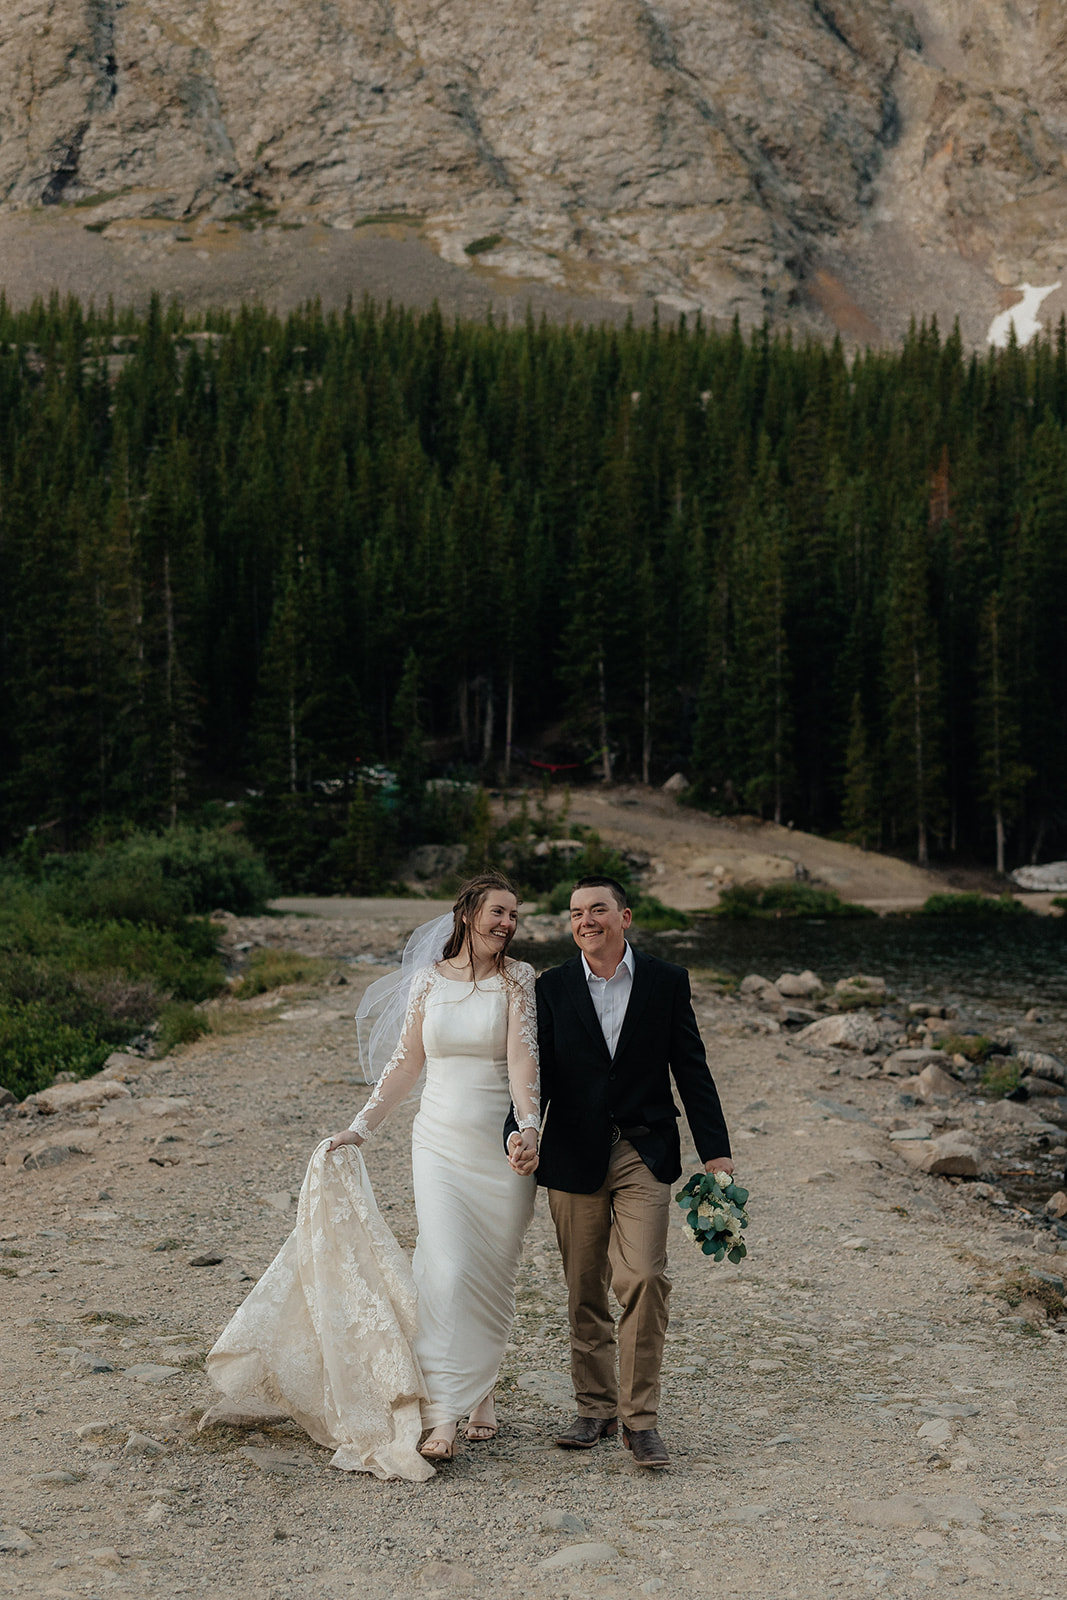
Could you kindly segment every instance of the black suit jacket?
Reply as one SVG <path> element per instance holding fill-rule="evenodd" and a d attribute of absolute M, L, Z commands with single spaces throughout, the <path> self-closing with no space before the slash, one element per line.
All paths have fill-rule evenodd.
<path fill-rule="evenodd" d="M 682 1174 L 677 1110 L 671 1078 L 680 1095 L 701 1161 L 730 1155 L 729 1136 L 692 1007 L 688 971 L 635 949 L 632 987 L 616 1053 L 611 1058 L 595 1011 L 580 955 L 540 976 L 536 987 L 542 1102 L 547 1111 L 536 1178 L 541 1185 L 574 1193 L 592 1193 L 605 1182 L 610 1154 L 612 1126 L 647 1126 L 649 1133 L 632 1137 L 632 1143 L 657 1179 L 672 1183 Z M 515 1126 L 513 1116 L 505 1127 L 505 1141 Z"/>

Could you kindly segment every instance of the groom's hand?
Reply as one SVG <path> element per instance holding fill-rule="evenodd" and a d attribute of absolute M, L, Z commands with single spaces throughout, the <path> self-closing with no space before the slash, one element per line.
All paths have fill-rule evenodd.
<path fill-rule="evenodd" d="M 514 1132 L 509 1136 L 507 1147 L 508 1160 L 512 1169 L 516 1174 L 524 1176 L 530 1175 L 536 1170 L 538 1163 L 537 1135 L 531 1128 L 522 1133 Z"/>
<path fill-rule="evenodd" d="M 734 1165 L 732 1159 L 728 1158 L 713 1158 L 705 1163 L 705 1173 L 711 1174 L 714 1171 L 724 1171 L 730 1174 L 734 1173 Z"/>

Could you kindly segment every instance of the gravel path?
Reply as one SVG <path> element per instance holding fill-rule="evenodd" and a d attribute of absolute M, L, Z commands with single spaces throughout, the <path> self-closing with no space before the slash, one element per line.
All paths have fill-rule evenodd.
<path fill-rule="evenodd" d="M 754 1012 L 698 982 L 696 1000 L 752 1200 L 751 1258 L 739 1267 L 709 1265 L 685 1239 L 680 1210 L 672 1221 L 673 1302 L 661 1427 L 675 1458 L 669 1474 L 642 1473 L 618 1446 L 564 1455 L 546 1437 L 570 1411 L 563 1285 L 543 1195 L 529 1237 L 499 1401 L 503 1430 L 491 1446 L 469 1446 L 429 1485 L 384 1484 L 329 1469 L 328 1456 L 293 1427 L 195 1431 L 211 1393 L 201 1363 L 216 1334 L 286 1235 L 310 1150 L 321 1136 L 347 1124 L 364 1094 L 354 1062 L 353 998 L 382 967 L 350 967 L 351 985 L 280 994 L 243 1008 L 242 1031 L 215 1034 L 130 1076 L 129 1092 L 93 1111 L 11 1119 L 0 1127 L 0 1309 L 5 1355 L 0 1403 L 0 1595 L 379 1597 L 462 1593 L 519 1596 L 757 1595 L 772 1600 L 875 1593 L 1061 1596 L 1067 1592 L 1067 1417 L 1061 1404 L 1064 1326 L 1025 1320 L 994 1292 L 1004 1276 L 1024 1266 L 1056 1275 L 1062 1260 L 964 1186 L 914 1173 L 887 1139 L 900 1107 L 892 1080 L 856 1077 L 785 1045 Z M 367 1149 L 371 1177 L 403 1244 L 414 1242 L 406 1106 Z"/>

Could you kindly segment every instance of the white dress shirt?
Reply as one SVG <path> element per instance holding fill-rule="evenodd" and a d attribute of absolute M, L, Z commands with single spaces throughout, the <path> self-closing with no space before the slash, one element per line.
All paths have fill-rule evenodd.
<path fill-rule="evenodd" d="M 631 947 L 626 943 L 625 952 L 614 974 L 609 978 L 602 978 L 593 972 L 583 950 L 582 961 L 593 1005 L 611 1057 L 614 1058 L 624 1021 L 632 987 L 634 962 Z"/>

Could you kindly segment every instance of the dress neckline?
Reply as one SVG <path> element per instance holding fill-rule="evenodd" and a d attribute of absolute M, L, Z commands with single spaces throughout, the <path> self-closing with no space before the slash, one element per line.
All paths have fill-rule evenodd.
<path fill-rule="evenodd" d="M 455 978 L 446 976 L 442 971 L 440 965 L 435 962 L 433 970 L 436 976 L 444 983 L 457 986 L 482 987 L 489 983 L 500 983 L 502 979 L 500 973 L 493 973 L 484 978 L 475 980 L 471 978 Z"/>

